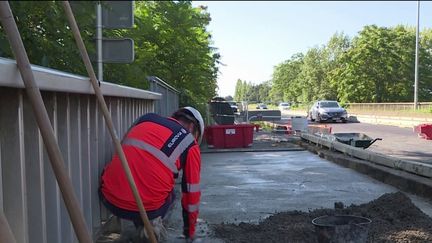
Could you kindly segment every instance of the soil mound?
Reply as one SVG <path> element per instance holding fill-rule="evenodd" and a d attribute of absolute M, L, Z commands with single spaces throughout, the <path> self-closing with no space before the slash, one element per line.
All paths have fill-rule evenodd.
<path fill-rule="evenodd" d="M 216 237 L 224 239 L 227 242 L 298 242 L 317 242 L 314 225 L 310 222 L 315 218 L 324 215 L 353 215 L 366 217 L 372 220 L 369 230 L 368 242 L 432 242 L 432 219 L 415 206 L 407 196 L 400 192 L 388 193 L 383 195 L 377 199 L 365 204 L 357 205 L 352 205 L 346 208 L 342 202 L 335 202 L 335 209 L 318 209 L 308 212 L 293 211 L 276 213 L 257 224 L 242 223 L 238 224 L 228 224 L 224 223 L 214 226 Z"/>

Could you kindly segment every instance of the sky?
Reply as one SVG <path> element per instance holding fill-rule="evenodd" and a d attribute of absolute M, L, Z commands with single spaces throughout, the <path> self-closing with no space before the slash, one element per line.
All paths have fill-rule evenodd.
<path fill-rule="evenodd" d="M 203 5 L 208 7 L 208 11 L 212 19 L 207 29 L 212 34 L 213 45 L 221 55 L 221 61 L 224 65 L 219 66 L 218 85 L 218 94 L 223 97 L 229 95 L 233 96 L 236 82 L 239 79 L 258 84 L 271 78 L 274 66 L 288 59 L 294 54 L 300 52 L 304 53 L 310 48 L 325 45 L 333 34 L 343 32 L 351 38 L 355 36 L 364 26 L 373 24 L 384 27 L 391 27 L 399 24 L 411 26 L 417 26 L 417 1 L 363 1 L 359 2 L 347 1 L 321 1 L 317 2 L 311 1 L 294 2 L 290 1 L 192 1 L 193 6 Z M 420 30 L 427 28 L 432 28 L 432 2 L 420 1 Z"/>

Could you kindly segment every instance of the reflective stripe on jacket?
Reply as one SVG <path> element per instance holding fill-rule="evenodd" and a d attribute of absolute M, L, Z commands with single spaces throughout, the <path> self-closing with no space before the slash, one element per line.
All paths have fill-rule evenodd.
<path fill-rule="evenodd" d="M 159 209 L 173 188 L 175 183 L 174 177 L 178 175 L 178 170 L 183 169 L 182 188 L 182 208 L 187 211 L 188 216 L 184 218 L 185 226 L 190 236 L 194 235 L 198 212 L 198 207 L 200 199 L 200 176 L 201 158 L 199 148 L 193 136 L 175 120 L 170 118 L 165 118 L 155 114 L 146 114 L 135 122 L 122 142 L 122 146 L 140 195 L 147 211 Z M 101 190 L 107 200 L 111 203 L 120 208 L 133 211 L 138 211 L 137 207 L 118 156 L 114 155 L 113 159 L 106 167 L 103 174 Z"/>

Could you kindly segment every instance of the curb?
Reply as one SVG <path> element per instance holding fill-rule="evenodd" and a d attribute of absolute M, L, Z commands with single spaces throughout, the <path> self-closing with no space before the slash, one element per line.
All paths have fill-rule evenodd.
<path fill-rule="evenodd" d="M 303 151 L 307 150 L 301 147 L 293 147 L 291 148 L 267 148 L 263 149 L 253 148 L 243 148 L 223 149 L 216 149 L 210 148 L 207 150 L 201 150 L 201 154 L 212 153 L 220 153 L 243 152 L 269 152 L 288 151 Z"/>

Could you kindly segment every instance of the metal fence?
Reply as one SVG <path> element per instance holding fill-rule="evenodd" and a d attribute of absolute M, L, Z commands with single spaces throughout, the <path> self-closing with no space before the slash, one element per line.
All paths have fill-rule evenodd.
<path fill-rule="evenodd" d="M 165 116 L 169 116 L 175 111 L 179 108 L 179 92 L 174 88 L 159 78 L 154 76 L 146 77 L 150 83 L 150 90 L 154 92 L 161 93 L 162 95 L 162 99 L 155 101 L 155 111 L 159 114 Z"/>
<path fill-rule="evenodd" d="M 29 100 L 26 95 L 21 77 L 14 61 L 0 58 L 0 210 L 3 210 L 18 243 L 37 242 L 60 242 L 64 243 L 77 242 L 68 214 L 55 179 Z M 101 223 L 107 216 L 106 210 L 101 207 L 97 193 L 99 177 L 104 165 L 110 160 L 113 153 L 113 146 L 88 78 L 39 67 L 32 66 L 37 84 L 40 89 L 70 177 L 90 231 L 95 234 Z M 142 114 L 155 111 L 155 101 L 161 98 L 160 94 L 102 82 L 101 88 L 112 116 L 115 127 L 120 137 L 125 133 L 131 123 Z"/>
<path fill-rule="evenodd" d="M 414 103 L 410 102 L 405 102 L 407 103 L 346 103 L 348 110 L 368 111 L 372 110 L 373 111 L 396 111 L 413 110 L 414 108 Z M 418 105 L 418 109 L 423 110 L 432 110 L 432 102 L 419 102 Z"/>

